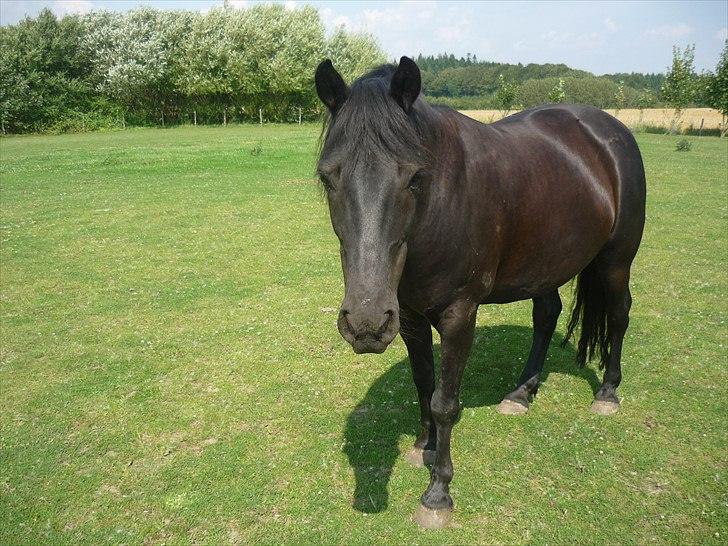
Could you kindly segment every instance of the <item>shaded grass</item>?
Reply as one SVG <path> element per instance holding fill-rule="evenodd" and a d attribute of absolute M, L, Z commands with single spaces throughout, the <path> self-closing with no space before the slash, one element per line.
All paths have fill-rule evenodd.
<path fill-rule="evenodd" d="M 428 481 L 426 470 L 409 468 L 399 455 L 415 438 L 418 412 L 403 343 L 398 339 L 384 355 L 352 355 L 334 326 L 341 289 L 337 247 L 321 196 L 312 176 L 318 128 L 310 125 L 179 129 L 2 139 L 0 285 L 2 336 L 0 359 L 0 543 L 340 543 L 385 542 L 445 543 L 722 543 L 728 535 L 726 359 L 726 141 L 695 137 L 690 153 L 675 153 L 676 136 L 639 135 L 649 183 L 647 231 L 633 273 L 634 308 L 625 346 L 622 412 L 608 420 L 587 412 L 598 375 L 575 367 L 573 347 L 552 346 L 547 364 L 548 376 L 527 418 L 506 419 L 493 406 L 514 386 L 530 344 L 530 303 L 481 308 L 475 347 L 464 379 L 463 414 L 453 437 L 455 527 L 440 532 L 422 533 L 408 519 Z"/>

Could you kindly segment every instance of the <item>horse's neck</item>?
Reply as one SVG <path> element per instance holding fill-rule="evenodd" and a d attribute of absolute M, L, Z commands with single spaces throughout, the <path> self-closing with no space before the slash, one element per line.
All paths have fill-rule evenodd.
<path fill-rule="evenodd" d="M 458 123 L 456 111 L 436 111 L 433 121 L 435 126 L 431 136 L 432 140 L 428 145 L 429 150 L 432 160 L 432 171 L 435 178 L 433 182 L 436 186 L 433 191 L 441 206 L 448 207 L 458 204 L 464 196 L 465 168 L 467 157 L 467 151 L 463 143 L 461 132 L 464 128 Z"/>

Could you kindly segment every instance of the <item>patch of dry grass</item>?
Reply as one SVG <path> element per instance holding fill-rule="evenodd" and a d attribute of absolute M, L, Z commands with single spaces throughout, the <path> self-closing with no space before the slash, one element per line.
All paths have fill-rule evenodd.
<path fill-rule="evenodd" d="M 605 110 L 610 114 L 616 117 L 630 128 L 637 129 L 644 126 L 670 128 L 674 115 L 674 110 L 665 108 L 642 109 L 622 109 L 618 111 L 611 109 Z M 698 130 L 701 125 L 701 120 L 704 120 L 703 130 L 719 130 L 723 122 L 722 115 L 717 110 L 709 108 L 690 108 L 684 110 L 681 117 L 680 126 L 681 131 Z M 464 110 L 460 112 L 483 123 L 491 123 L 503 118 L 503 112 L 499 110 Z"/>

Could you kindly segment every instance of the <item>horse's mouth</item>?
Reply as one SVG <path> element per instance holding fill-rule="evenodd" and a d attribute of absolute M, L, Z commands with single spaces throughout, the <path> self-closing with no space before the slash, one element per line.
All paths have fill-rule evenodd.
<path fill-rule="evenodd" d="M 381 338 L 379 338 L 372 336 L 365 336 L 352 340 L 350 343 L 355 353 L 360 354 L 372 353 L 379 354 L 383 353 L 386 349 L 391 341 L 386 341 Z"/>

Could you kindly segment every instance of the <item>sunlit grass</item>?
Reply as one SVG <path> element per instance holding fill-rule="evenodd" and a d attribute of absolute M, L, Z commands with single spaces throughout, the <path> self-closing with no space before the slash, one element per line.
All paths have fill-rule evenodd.
<path fill-rule="evenodd" d="M 692 152 L 675 153 L 676 136 L 639 135 L 649 184 L 647 231 L 633 273 L 634 308 L 625 347 L 622 412 L 608 420 L 588 412 L 597 374 L 575 368 L 573 348 L 551 347 L 546 381 L 528 416 L 514 419 L 497 415 L 493 406 L 514 386 L 530 344 L 530 303 L 481 308 L 475 349 L 463 385 L 463 415 L 453 434 L 455 527 L 424 534 L 409 519 L 427 483 L 427 470 L 409 468 L 398 453 L 413 442 L 418 414 L 403 343 L 398 339 L 384 355 L 353 355 L 333 326 L 342 286 L 337 246 L 321 195 L 312 177 L 318 127 L 310 125 L 179 129 L 1 139 L 0 284 L 2 331 L 0 381 L 0 543 L 372 543 L 723 543 L 728 535 L 728 428 L 726 424 L 726 225 L 728 140 L 692 138 Z"/>

